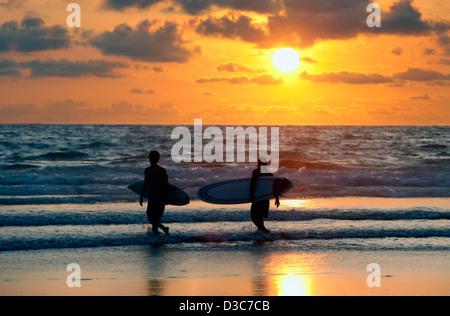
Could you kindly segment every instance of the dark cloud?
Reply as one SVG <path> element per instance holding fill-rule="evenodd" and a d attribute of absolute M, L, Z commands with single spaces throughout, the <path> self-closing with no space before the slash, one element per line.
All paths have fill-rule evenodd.
<path fill-rule="evenodd" d="M 19 69 L 29 69 L 31 77 L 67 77 L 78 78 L 91 76 L 105 78 L 113 78 L 122 76 L 114 72 L 118 68 L 127 68 L 129 65 L 118 62 L 110 62 L 101 60 L 79 61 L 69 61 L 64 59 L 59 61 L 51 60 L 44 61 L 36 60 L 18 63 L 12 60 L 0 60 L 0 71 L 5 75 L 14 76 L 20 74 Z"/>
<path fill-rule="evenodd" d="M 441 85 L 442 81 L 446 81 L 450 80 L 450 74 L 443 74 L 439 72 L 431 70 L 427 70 L 416 68 L 410 68 L 406 71 L 389 76 L 373 73 L 368 74 L 351 72 L 344 71 L 335 73 L 333 72 L 318 74 L 309 74 L 306 72 L 300 73 L 300 78 L 314 82 L 335 83 L 360 84 L 389 84 L 393 86 L 402 86 L 406 81 L 421 82 L 437 85 Z"/>
<path fill-rule="evenodd" d="M 20 76 L 21 74 L 18 70 L 14 69 L 8 69 L 4 70 L 0 69 L 0 77 L 11 77 Z"/>
<path fill-rule="evenodd" d="M 6 105 L 0 105 L 0 123 L 54 123 L 58 124 L 73 123 L 103 123 L 107 124 L 126 123 L 134 123 L 139 122 L 144 124 L 153 123 L 158 123 L 162 120 L 166 120 L 177 116 L 178 112 L 171 103 L 166 103 L 156 106 L 147 106 L 125 102 L 114 103 L 109 106 L 101 107 L 96 107 L 84 102 L 78 102 L 70 99 L 62 101 L 49 102 L 45 105 L 39 106 L 32 104 Z"/>
<path fill-rule="evenodd" d="M 397 48 L 393 48 L 391 51 L 392 54 L 399 56 L 403 54 L 404 50 L 402 47 L 395 47 Z"/>
<path fill-rule="evenodd" d="M 15 68 L 19 67 L 19 63 L 15 62 L 14 60 L 8 59 L 2 59 L 4 60 L 0 60 L 0 69 Z"/>
<path fill-rule="evenodd" d="M 155 91 L 151 89 L 144 90 L 142 89 L 134 88 L 129 90 L 129 93 L 138 94 L 149 94 L 151 95 L 155 93 Z"/>
<path fill-rule="evenodd" d="M 113 72 L 117 68 L 127 68 L 129 65 L 119 62 L 110 62 L 101 60 L 79 61 L 70 61 L 62 59 L 64 60 L 57 61 L 51 60 L 42 62 L 37 60 L 23 64 L 31 69 L 31 76 L 42 77 L 74 77 L 78 78 L 91 76 L 105 78 L 114 78 L 122 76 Z"/>
<path fill-rule="evenodd" d="M 302 56 L 301 61 L 308 63 L 318 63 L 318 61 L 312 58 L 308 57 L 303 57 Z"/>
<path fill-rule="evenodd" d="M 344 0 L 340 1 L 320 0 L 284 0 L 284 14 L 272 14 L 268 16 L 268 23 L 264 25 L 259 25 L 249 16 L 242 14 L 238 17 L 231 16 L 215 17 L 209 17 L 198 22 L 197 32 L 205 36 L 218 37 L 237 39 L 256 44 L 260 47 L 270 47 L 287 44 L 302 47 L 313 46 L 317 41 L 334 40 L 343 40 L 353 38 L 361 34 L 379 35 L 384 34 L 411 35 L 415 36 L 433 34 L 442 34 L 450 29 L 450 23 L 443 21 L 439 22 L 424 20 L 421 13 L 413 4 L 413 0 L 400 0 L 392 5 L 389 9 L 382 7 L 382 24 L 380 28 L 368 28 L 366 21 L 368 14 L 366 10 L 368 5 L 374 1 L 368 0 Z"/>
<path fill-rule="evenodd" d="M 134 7 L 136 7 L 142 9 L 147 8 L 157 3 L 164 1 L 165 0 L 105 0 L 104 6 L 108 8 L 121 11 L 127 8 Z"/>
<path fill-rule="evenodd" d="M 440 35 L 438 38 L 438 43 L 439 45 L 443 50 L 445 56 L 450 56 L 450 36 L 446 35 Z"/>
<path fill-rule="evenodd" d="M 426 48 L 425 50 L 424 48 L 423 55 L 433 55 L 437 52 L 436 51 L 435 49 L 430 49 Z"/>
<path fill-rule="evenodd" d="M 44 51 L 64 48 L 68 48 L 71 42 L 69 34 L 66 28 L 59 26 L 45 27 L 43 19 L 37 18 L 25 17 L 20 25 L 15 21 L 6 22 L 0 26 L 0 52 L 16 51 L 25 52 Z"/>
<path fill-rule="evenodd" d="M 197 15 L 210 10 L 214 6 L 221 8 L 242 11 L 250 11 L 258 13 L 276 13 L 283 9 L 283 0 L 171 0 L 172 4 L 180 6 L 184 12 L 193 15 Z M 124 9 L 133 7 L 141 9 L 145 9 L 150 7 L 157 3 L 165 1 L 163 0 L 105 0 L 104 6 L 110 9 L 122 11 Z"/>
<path fill-rule="evenodd" d="M 313 1 L 305 0 L 285 0 L 286 10 L 286 16 L 280 16 L 269 18 L 269 28 L 272 35 L 292 34 L 290 41 L 298 41 L 299 44 L 305 46 L 311 45 L 320 40 L 346 39 L 355 37 L 359 34 L 389 34 L 412 35 L 421 35 L 428 34 L 435 29 L 435 24 L 424 20 L 418 9 L 414 7 L 411 0 L 401 0 L 393 4 L 389 10 L 382 8 L 381 24 L 381 28 L 369 28 L 366 23 L 366 17 L 369 15 L 366 13 L 367 5 L 374 1 L 366 0 L 348 0 L 340 1 L 318 0 Z"/>
<path fill-rule="evenodd" d="M 209 9 L 213 6 L 234 10 L 245 11 L 250 11 L 258 13 L 276 13 L 280 11 L 283 7 L 282 0 L 215 0 L 173 0 L 177 3 L 182 7 L 185 12 L 194 15 L 199 14 Z"/>
<path fill-rule="evenodd" d="M 155 30 L 151 30 L 152 23 L 148 19 L 138 24 L 135 30 L 126 24 L 119 25 L 111 32 L 107 31 L 97 36 L 93 37 L 90 41 L 91 45 L 101 50 L 104 55 L 124 56 L 136 60 L 148 62 L 172 62 L 183 63 L 188 61 L 194 54 L 199 52 L 199 48 L 189 49 L 182 37 L 182 34 L 175 23 L 167 22 L 162 26 Z"/>
<path fill-rule="evenodd" d="M 240 84 L 246 84 L 269 85 L 277 85 L 285 82 L 281 79 L 277 79 L 271 75 L 267 74 L 266 74 L 250 78 L 246 76 L 234 77 L 219 77 L 207 78 L 197 79 L 196 82 L 201 84 L 206 83 L 215 83 L 222 82 L 239 85 Z"/>
<path fill-rule="evenodd" d="M 259 26 L 253 23 L 252 19 L 244 15 L 237 17 L 231 16 L 224 16 L 220 18 L 209 17 L 201 20 L 197 27 L 196 32 L 205 36 L 229 38 L 234 39 L 239 39 L 243 41 L 254 43 L 259 43 L 264 42 L 267 38 L 265 31 Z"/>
<path fill-rule="evenodd" d="M 382 33 L 391 34 L 418 35 L 427 34 L 434 29 L 433 23 L 422 19 L 422 15 L 417 8 L 413 7 L 413 0 L 402 0 L 395 3 L 391 6 L 390 11 L 389 11 L 382 15 Z"/>
<path fill-rule="evenodd" d="M 311 46 L 318 41 L 323 40 L 346 39 L 355 37 L 361 32 L 368 28 L 365 19 L 367 15 L 366 10 L 369 0 L 346 0 L 340 1 L 318 0 L 313 1 L 303 0 L 285 0 L 285 15 L 269 16 L 267 28 L 269 35 L 264 43 L 259 43 L 260 46 L 270 46 L 290 43 L 304 47 Z"/>
<path fill-rule="evenodd" d="M 21 8 L 26 0 L 2 0 L 4 1 L 0 1 L 0 7 L 8 9 L 17 9 Z"/>
<path fill-rule="evenodd" d="M 450 80 L 450 75 L 446 75 L 436 71 L 420 69 L 421 68 L 410 68 L 405 72 L 393 74 L 393 78 L 398 79 L 410 81 L 416 81 L 429 82 L 441 80 Z"/>
<path fill-rule="evenodd" d="M 431 99 L 427 93 L 426 95 L 420 96 L 412 96 L 408 99 L 415 100 L 431 100 Z"/>
<path fill-rule="evenodd" d="M 12 60 L 8 60 L 4 59 L 6 60 L 0 60 L 0 77 L 8 77 L 19 76 L 22 74 L 17 69 L 19 66 L 20 65 L 16 62 Z"/>
<path fill-rule="evenodd" d="M 355 84 L 382 84 L 392 82 L 392 78 L 378 74 L 373 73 L 371 74 L 356 73 L 352 72 L 342 71 L 343 72 L 333 73 L 333 72 L 316 75 L 308 74 L 306 71 L 299 75 L 303 79 L 315 82 L 342 83 Z"/>
<path fill-rule="evenodd" d="M 217 66 L 217 70 L 223 72 L 240 72 L 257 73 L 264 72 L 264 70 L 260 69 L 259 70 L 255 70 L 243 65 L 241 65 L 237 63 L 229 63 L 225 64 L 219 64 L 221 65 Z"/>

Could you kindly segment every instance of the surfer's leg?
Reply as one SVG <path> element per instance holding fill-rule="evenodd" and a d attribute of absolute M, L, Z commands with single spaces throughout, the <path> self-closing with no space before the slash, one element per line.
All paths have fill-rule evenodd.
<path fill-rule="evenodd" d="M 264 223 L 264 219 L 261 218 L 258 222 L 258 225 L 257 226 L 259 231 L 263 232 L 264 233 L 270 233 L 270 231 L 266 228 Z"/>
<path fill-rule="evenodd" d="M 157 221 L 155 221 L 154 217 L 150 209 L 149 211 L 148 209 L 147 213 L 147 217 L 149 222 L 152 226 L 152 232 L 155 234 L 159 233 L 158 232 L 158 228 Z"/>
<path fill-rule="evenodd" d="M 169 228 L 163 225 L 159 222 L 155 222 L 153 226 L 153 230 L 154 232 L 158 232 L 158 228 L 159 228 L 164 231 L 165 234 L 168 234 L 169 232 Z"/>
<path fill-rule="evenodd" d="M 252 221 L 258 229 L 260 231 L 264 233 L 270 233 L 270 232 L 265 226 L 264 222 L 264 218 L 253 213 L 251 217 Z"/>
<path fill-rule="evenodd" d="M 155 234 L 159 234 L 158 228 L 162 229 L 165 234 L 169 234 L 169 228 L 163 225 L 159 222 L 157 223 L 152 224 L 152 232 Z"/>
<path fill-rule="evenodd" d="M 266 201 L 261 201 L 263 202 L 256 202 L 252 204 L 251 211 L 251 217 L 252 221 L 258 229 L 260 231 L 264 233 L 270 233 L 270 232 L 265 226 L 264 221 L 264 217 L 267 217 L 268 209 Z"/>
<path fill-rule="evenodd" d="M 165 201 L 162 199 L 161 198 L 161 202 L 158 208 L 157 216 L 158 220 L 158 227 L 163 230 L 165 234 L 168 234 L 169 230 L 169 228 L 161 224 L 161 220 L 165 210 Z"/>
<path fill-rule="evenodd" d="M 165 203 L 162 197 L 157 196 L 153 196 L 149 202 L 149 208 L 147 212 L 148 219 L 149 221 L 152 225 L 152 230 L 154 234 L 158 233 L 158 228 L 162 229 L 166 234 L 168 233 L 169 229 L 161 224 L 160 221 L 162 217 L 165 210 Z"/>
<path fill-rule="evenodd" d="M 270 230 L 267 229 L 264 224 L 264 220 L 262 219 L 258 219 L 260 220 L 253 220 L 254 224 L 257 226 L 258 230 L 259 231 L 263 233 L 268 233 L 266 234 L 270 233 Z"/>
<path fill-rule="evenodd" d="M 169 228 L 165 226 L 160 223 L 159 224 L 159 228 L 161 228 L 164 232 L 165 234 L 169 234 Z"/>
<path fill-rule="evenodd" d="M 259 230 L 263 231 L 265 229 L 264 222 L 262 218 L 253 218 L 252 220 L 255 225 L 258 229 Z"/>

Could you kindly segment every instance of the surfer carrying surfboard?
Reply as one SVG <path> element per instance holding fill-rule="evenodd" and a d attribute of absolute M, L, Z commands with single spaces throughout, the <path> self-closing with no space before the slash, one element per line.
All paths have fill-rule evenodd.
<path fill-rule="evenodd" d="M 142 207 L 143 205 L 143 200 L 145 192 L 149 191 L 147 211 L 148 222 L 151 224 L 153 233 L 158 234 L 158 228 L 162 229 L 167 235 L 169 231 L 169 228 L 162 225 L 160 221 L 161 221 L 165 209 L 168 184 L 168 178 L 166 170 L 158 165 L 160 158 L 160 153 L 157 151 L 151 151 L 149 155 L 150 167 L 145 169 L 145 178 L 143 187 L 139 202 Z"/>
<path fill-rule="evenodd" d="M 254 170 L 252 174 L 252 178 L 250 184 L 250 202 L 252 202 L 251 209 L 251 219 L 258 229 L 260 231 L 264 233 L 271 233 L 265 226 L 264 221 L 265 218 L 268 218 L 270 205 L 270 200 L 254 201 L 254 194 L 259 177 L 273 177 L 273 173 L 261 173 L 261 166 L 267 166 L 269 162 L 258 159 L 258 168 Z M 279 199 L 279 191 L 275 181 L 273 187 L 273 192 L 276 199 L 275 204 L 278 208 L 280 204 Z"/>

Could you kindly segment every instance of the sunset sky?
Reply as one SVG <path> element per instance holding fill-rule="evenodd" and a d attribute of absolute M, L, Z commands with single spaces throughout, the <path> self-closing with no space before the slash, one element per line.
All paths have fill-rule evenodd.
<path fill-rule="evenodd" d="M 450 125 L 450 1 L 444 0 L 180 0 L 75 0 L 81 7 L 81 28 L 70 28 L 65 22 L 70 13 L 65 10 L 70 1 L 60 0 L 0 0 L 0 123 L 193 124 L 194 119 L 203 119 L 204 124 L 215 125 Z M 300 66 L 292 72 L 282 72 L 275 67 L 272 60 L 276 50 L 289 46 L 300 54 Z M 369 14 L 365 9 L 371 1 L 381 5 L 381 28 L 369 28 L 365 22 Z"/>

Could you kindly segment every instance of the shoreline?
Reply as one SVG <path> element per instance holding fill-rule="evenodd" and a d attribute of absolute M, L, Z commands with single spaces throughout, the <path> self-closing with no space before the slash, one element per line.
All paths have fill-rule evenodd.
<path fill-rule="evenodd" d="M 261 245 L 255 251 L 225 250 L 216 249 L 212 251 L 196 250 L 186 250 L 168 247 L 124 246 L 118 247 L 29 251 L 17 252 L 15 259 L 1 252 L 2 264 L 0 296 L 44 296 L 48 295 L 65 296 L 129 296 L 297 296 L 421 296 L 450 295 L 450 272 L 448 268 L 450 253 L 438 251 L 429 252 L 423 251 L 300 251 L 282 252 L 264 249 Z M 71 272 L 66 272 L 66 265 L 78 260 L 81 268 L 81 288 L 69 288 L 65 282 Z M 371 263 L 377 263 L 381 268 L 379 277 L 380 287 L 369 287 L 367 283 L 371 273 L 366 270 Z M 23 272 L 26 267 L 12 266 L 17 259 L 33 268 Z"/>
<path fill-rule="evenodd" d="M 173 216 L 173 235 L 169 237 L 172 242 L 149 240 L 139 240 L 139 244 L 123 245 L 104 244 L 103 240 L 114 240 L 146 238 L 140 224 L 124 224 L 98 225 L 87 220 L 80 225 L 47 224 L 47 226 L 2 227 L 3 237 L 11 230 L 11 238 L 30 242 L 26 234 L 43 231 L 42 239 L 50 248 L 27 250 L 0 251 L 0 296 L 79 296 L 212 296 L 385 296 L 406 296 L 450 295 L 449 237 L 422 237 L 422 227 L 428 227 L 427 222 L 432 220 L 432 227 L 446 229 L 448 219 L 408 219 L 407 215 L 398 220 L 360 220 L 298 219 L 294 222 L 269 220 L 268 224 L 279 238 L 271 239 L 260 238 L 252 233 L 253 226 L 245 216 L 245 222 L 209 222 L 209 214 L 232 212 L 233 206 L 212 206 L 195 200 L 185 211 L 175 207 L 167 209 L 167 216 Z M 319 213 L 369 209 L 387 213 L 424 207 L 432 211 L 447 212 L 449 198 L 362 198 L 349 197 L 300 200 L 283 200 L 278 215 L 287 217 L 292 209 L 309 210 Z M 117 203 L 115 211 L 112 204 L 73 205 L 26 205 L 11 207 L 16 212 L 34 213 L 46 208 L 49 215 L 64 214 L 75 206 L 83 208 L 84 215 L 103 216 L 115 214 L 129 214 L 134 221 L 134 213 L 144 216 L 146 211 L 135 203 Z M 55 241 L 70 246 L 72 236 L 87 238 L 90 233 L 100 246 L 69 247 L 51 248 Z M 69 273 L 66 266 L 75 262 L 81 266 L 81 288 L 69 288 L 66 283 Z M 381 288 L 371 288 L 367 286 L 368 266 L 371 262 L 380 265 Z M 384 228 L 387 232 L 396 229 L 392 237 L 365 237 L 365 224 L 374 229 L 383 224 L 397 226 Z M 180 222 L 179 217 L 196 210 L 196 216 L 208 222 Z M 404 229 L 410 231 L 415 224 L 419 235 L 415 238 L 401 237 Z M 358 229 L 354 238 L 345 237 L 348 229 Z M 313 234 L 316 229 L 323 229 L 312 240 L 310 235 L 298 235 L 304 232 Z M 300 239 L 283 238 L 287 224 L 291 225 L 286 236 Z M 332 239 L 327 238 L 330 229 L 336 229 Z M 214 241 L 217 237 L 224 235 L 225 240 Z M 198 241 L 199 233 L 207 240 Z M 41 242 L 40 234 L 35 242 Z"/>

